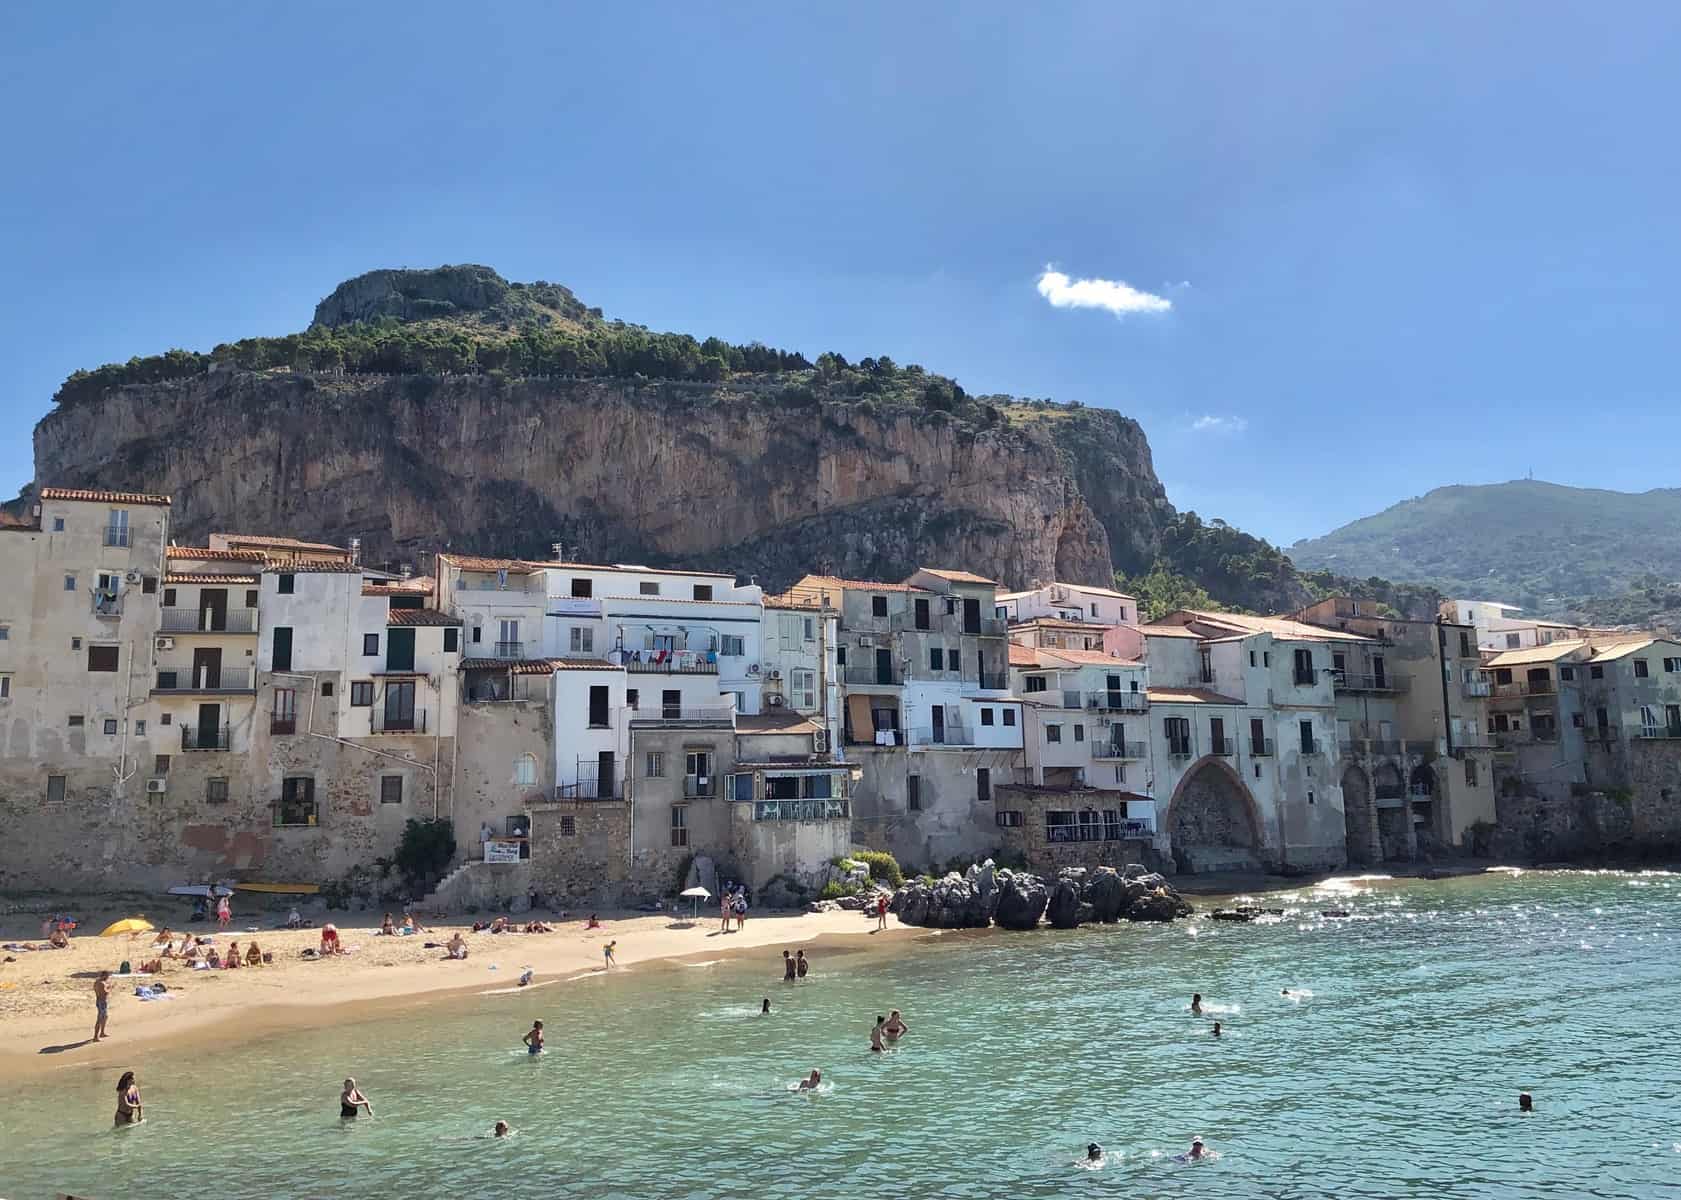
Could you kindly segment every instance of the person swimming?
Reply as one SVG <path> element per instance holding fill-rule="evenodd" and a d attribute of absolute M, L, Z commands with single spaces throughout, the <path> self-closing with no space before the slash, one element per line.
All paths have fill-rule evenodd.
<path fill-rule="evenodd" d="M 1519 1097 L 1519 1107 L 1521 1112 L 1528 1113 L 1533 1111 L 1533 1099 L 1531 1094 L 1527 1092 L 1520 1092 Z"/>
<path fill-rule="evenodd" d="M 116 1086 L 117 1104 L 114 1121 L 117 1126 L 136 1124 L 143 1120 L 143 1108 L 134 1070 L 124 1071 Z"/>
<path fill-rule="evenodd" d="M 1222 1026 L 1220 1021 L 1214 1021 L 1211 1033 L 1213 1037 L 1218 1038 L 1222 1037 Z"/>
<path fill-rule="evenodd" d="M 762 1006 L 760 1011 L 760 1015 L 771 1015 L 771 1005 L 768 997 L 762 998 Z"/>
<path fill-rule="evenodd" d="M 508 1137 L 513 1131 L 505 1120 L 497 1120 L 493 1128 L 493 1137 L 498 1138 Z"/>
<path fill-rule="evenodd" d="M 341 1119 L 353 1119 L 357 1117 L 359 1108 L 365 1108 L 370 1117 L 374 1115 L 371 1104 L 359 1090 L 353 1078 L 346 1078 L 341 1095 Z"/>
<path fill-rule="evenodd" d="M 1201 1016 L 1203 1012 L 1200 993 L 1195 993 L 1192 998 L 1190 1008 L 1192 1015 Z"/>
<path fill-rule="evenodd" d="M 1104 1157 L 1104 1152 L 1101 1146 L 1094 1142 L 1087 1145 L 1086 1161 L 1091 1162 L 1101 1162 Z"/>
<path fill-rule="evenodd" d="M 885 1048 L 883 1044 L 884 1031 L 886 1022 L 886 1016 L 878 1015 L 876 1023 L 870 1032 L 871 1052 L 882 1052 Z"/>
<path fill-rule="evenodd" d="M 1204 1144 L 1200 1138 L 1194 1138 L 1189 1149 L 1183 1157 L 1185 1161 L 1202 1160 L 1206 1155 Z"/>
<path fill-rule="evenodd" d="M 527 1047 L 529 1055 L 536 1055 L 542 1052 L 544 1048 L 544 1034 L 542 1021 L 536 1019 L 531 1029 L 522 1040 Z"/>
<path fill-rule="evenodd" d="M 796 1091 L 815 1091 L 820 1087 L 822 1079 L 820 1070 L 814 1068 L 806 1079 L 800 1081 Z"/>
<path fill-rule="evenodd" d="M 908 1032 L 908 1025 L 903 1021 L 900 1010 L 892 1009 L 882 1031 L 889 1041 L 895 1041 L 900 1037 Z"/>

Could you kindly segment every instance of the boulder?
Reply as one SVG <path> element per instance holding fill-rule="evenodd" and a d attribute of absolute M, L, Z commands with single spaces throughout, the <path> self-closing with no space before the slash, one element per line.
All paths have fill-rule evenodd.
<path fill-rule="evenodd" d="M 1018 874 L 1006 871 L 998 874 L 998 893 L 993 919 L 1001 927 L 1014 930 L 1026 930 L 1036 928 L 1048 904 L 1049 894 L 1043 882 L 1033 875 L 1024 873 Z"/>
<path fill-rule="evenodd" d="M 1154 889 L 1131 905 L 1124 914 L 1129 921 L 1151 921 L 1164 922 L 1191 915 L 1193 907 L 1171 888 L 1165 886 Z"/>
<path fill-rule="evenodd" d="M 1058 880 L 1050 892 L 1046 910 L 1046 918 L 1054 928 L 1065 929 L 1074 928 L 1078 923 L 1078 911 L 1081 905 L 1079 889 L 1072 880 L 1065 878 Z"/>
<path fill-rule="evenodd" d="M 1130 879 L 1137 879 L 1151 873 L 1148 868 L 1140 864 L 1126 864 L 1121 871 L 1123 878 Z"/>
<path fill-rule="evenodd" d="M 777 876 L 758 895 L 757 902 L 760 907 L 771 909 L 793 909 L 801 907 L 805 900 L 805 893 L 793 885 L 783 877 Z"/>
<path fill-rule="evenodd" d="M 820 900 L 811 902 L 807 907 L 807 911 L 814 913 L 824 913 L 838 911 L 838 907 L 835 901 L 824 901 Z"/>
<path fill-rule="evenodd" d="M 1111 869 L 1101 869 L 1087 879 L 1082 890 L 1082 900 L 1091 907 L 1091 919 L 1104 923 L 1114 923 L 1119 920 L 1123 907 L 1127 903 L 1126 886 L 1120 876 Z"/>
<path fill-rule="evenodd" d="M 971 882 L 982 897 L 988 900 L 989 904 L 995 902 L 997 887 L 996 868 L 993 860 L 989 858 L 977 867 L 972 867 Z"/>
<path fill-rule="evenodd" d="M 938 928 L 983 928 L 990 924 L 991 908 L 972 882 L 953 871 L 937 883 L 932 890 L 929 925 Z"/>
<path fill-rule="evenodd" d="M 858 911 L 866 907 L 866 898 L 858 895 L 841 897 L 836 903 L 841 910 Z"/>

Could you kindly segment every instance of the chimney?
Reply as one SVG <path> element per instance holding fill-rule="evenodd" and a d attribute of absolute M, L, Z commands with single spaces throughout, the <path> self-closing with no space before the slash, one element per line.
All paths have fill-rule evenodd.
<path fill-rule="evenodd" d="M 560 542 L 555 542 L 551 546 L 554 561 L 559 562 L 565 561 L 564 544 Z"/>
<path fill-rule="evenodd" d="M 361 538 L 352 537 L 349 541 L 350 564 L 358 567 L 361 563 Z"/>

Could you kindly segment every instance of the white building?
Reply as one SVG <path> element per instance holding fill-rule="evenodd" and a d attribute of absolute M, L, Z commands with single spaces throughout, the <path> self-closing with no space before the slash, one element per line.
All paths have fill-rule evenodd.
<path fill-rule="evenodd" d="M 1055 582 L 1025 591 L 998 593 L 995 603 L 995 615 L 1013 624 L 1038 618 L 1047 618 L 1073 622 L 1088 622 L 1100 625 L 1121 625 L 1137 623 L 1138 611 L 1136 598 L 1114 590 L 1087 585 Z"/>

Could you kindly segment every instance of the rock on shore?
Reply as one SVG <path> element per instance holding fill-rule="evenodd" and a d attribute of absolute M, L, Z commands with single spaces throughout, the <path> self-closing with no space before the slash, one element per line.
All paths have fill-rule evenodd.
<path fill-rule="evenodd" d="M 1090 922 L 1167 921 L 1191 915 L 1192 907 L 1162 876 L 1135 865 L 1127 867 L 1123 874 L 1105 866 L 1089 873 L 1083 868 L 1065 868 L 1055 880 L 1047 881 L 1031 873 L 997 869 L 990 860 L 961 874 L 952 872 L 933 884 L 922 881 L 908 882 L 895 893 L 890 906 L 904 924 L 933 928 L 978 928 L 993 924 L 1011 930 L 1034 929 L 1045 919 L 1055 928 L 1068 929 Z"/>

